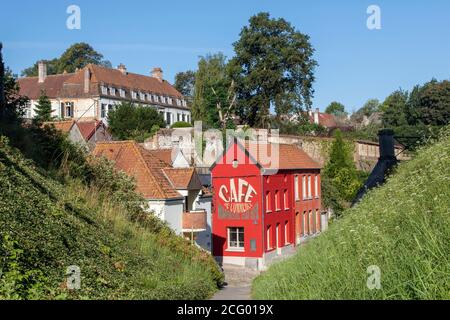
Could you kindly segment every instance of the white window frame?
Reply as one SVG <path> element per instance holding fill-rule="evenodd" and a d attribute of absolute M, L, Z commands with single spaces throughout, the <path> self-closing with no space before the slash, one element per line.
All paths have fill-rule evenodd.
<path fill-rule="evenodd" d="M 271 196 L 270 191 L 267 191 L 265 195 L 266 209 L 266 213 L 270 213 L 272 212 L 271 208 L 272 210 L 271 201 Z"/>
<path fill-rule="evenodd" d="M 316 174 L 314 179 L 315 197 L 318 198 L 319 198 L 318 181 L 318 175 Z"/>
<path fill-rule="evenodd" d="M 280 194 L 279 190 L 276 190 L 274 195 L 275 207 L 275 211 L 281 211 L 280 198 Z"/>
<path fill-rule="evenodd" d="M 311 175 L 308 175 L 308 198 L 311 199 L 312 199 L 312 186 Z"/>
<path fill-rule="evenodd" d="M 284 226 L 284 232 L 285 240 L 284 238 L 285 245 L 286 245 L 290 244 L 289 239 L 288 229 L 289 225 L 289 221 L 285 221 Z"/>
<path fill-rule="evenodd" d="M 116 89 L 113 87 L 109 87 L 109 89 L 110 95 L 115 96 L 116 94 Z"/>
<path fill-rule="evenodd" d="M 271 232 L 272 230 L 271 225 L 268 225 L 266 228 L 266 244 L 267 250 L 271 250 L 273 249 L 271 239 Z"/>
<path fill-rule="evenodd" d="M 288 191 L 286 188 L 283 192 L 283 206 L 285 210 L 289 210 L 290 209 L 289 206 L 289 200 Z"/>
<path fill-rule="evenodd" d="M 227 230 L 227 250 L 230 251 L 245 251 L 245 231 L 244 227 L 228 227 Z M 236 233 L 236 241 L 237 245 L 232 247 L 231 242 L 231 233 L 232 229 L 235 229 Z M 243 239 L 239 238 L 242 234 Z M 242 229 L 242 232 L 240 232 L 240 229 Z M 242 242 L 242 247 L 241 245 Z"/>
<path fill-rule="evenodd" d="M 302 196 L 304 200 L 307 199 L 307 195 L 306 182 L 306 177 L 304 174 L 302 177 Z"/>
<path fill-rule="evenodd" d="M 298 175 L 295 175 L 294 178 L 294 191 L 295 201 L 298 201 L 299 199 L 299 179 Z"/>
<path fill-rule="evenodd" d="M 120 97 L 125 97 L 125 90 L 123 89 L 119 89 L 119 93 Z"/>
<path fill-rule="evenodd" d="M 131 98 L 137 100 L 137 92 L 132 90 L 131 93 Z"/>
<path fill-rule="evenodd" d="M 102 84 L 101 89 L 102 94 L 107 95 L 108 93 L 107 87 L 103 85 Z"/>

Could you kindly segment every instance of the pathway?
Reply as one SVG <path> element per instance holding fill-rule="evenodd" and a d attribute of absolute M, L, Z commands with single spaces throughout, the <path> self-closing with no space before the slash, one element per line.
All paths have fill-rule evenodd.
<path fill-rule="evenodd" d="M 232 265 L 223 265 L 225 276 L 225 280 L 228 285 L 221 289 L 213 296 L 212 300 L 251 300 L 251 287 L 252 281 L 256 276 L 260 274 L 260 271 L 253 270 L 248 268 Z"/>

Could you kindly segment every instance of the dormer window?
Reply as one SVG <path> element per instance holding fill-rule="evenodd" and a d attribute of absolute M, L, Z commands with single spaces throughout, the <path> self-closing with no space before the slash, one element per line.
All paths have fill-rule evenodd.
<path fill-rule="evenodd" d="M 176 99 L 176 102 L 177 106 L 181 106 L 181 100 L 180 99 Z"/>
<path fill-rule="evenodd" d="M 159 102 L 159 97 L 157 95 L 153 95 L 153 101 L 155 102 Z"/>
<path fill-rule="evenodd" d="M 147 100 L 151 102 L 152 100 L 152 95 L 151 94 L 147 94 Z"/>
<path fill-rule="evenodd" d="M 186 100 L 182 100 L 182 104 L 185 108 L 187 105 Z"/>
<path fill-rule="evenodd" d="M 168 102 L 166 103 L 170 104 L 173 104 L 173 99 L 169 97 L 167 98 Z"/>
<path fill-rule="evenodd" d="M 107 87 L 102 85 L 101 88 L 101 90 L 102 94 L 107 95 L 108 91 L 107 93 Z"/>
<path fill-rule="evenodd" d="M 119 93 L 120 97 L 125 97 L 125 90 L 123 89 L 119 89 Z"/>
<path fill-rule="evenodd" d="M 143 100 L 144 102 L 145 98 L 145 94 L 141 92 L 139 92 L 139 96 L 140 100 Z"/>
<path fill-rule="evenodd" d="M 166 98 L 167 97 L 161 96 L 161 102 L 165 104 L 167 103 Z"/>
<path fill-rule="evenodd" d="M 114 87 L 110 87 L 109 89 L 110 95 L 115 96 L 116 94 L 116 89 Z"/>
<path fill-rule="evenodd" d="M 137 92 L 133 91 L 131 91 L 132 100 L 133 99 L 137 99 Z"/>

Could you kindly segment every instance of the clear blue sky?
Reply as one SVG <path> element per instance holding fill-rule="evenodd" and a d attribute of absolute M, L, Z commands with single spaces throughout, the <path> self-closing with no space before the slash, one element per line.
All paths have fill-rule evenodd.
<path fill-rule="evenodd" d="M 0 12 L 0 39 L 4 44 L 4 58 L 6 63 L 16 74 L 40 59 L 50 59 L 58 56 L 72 43 L 83 41 L 88 42 L 116 66 L 123 62 L 129 71 L 146 74 L 155 66 L 161 66 L 165 73 L 165 78 L 171 82 L 177 72 L 196 68 L 198 56 L 221 51 L 229 57 L 233 55 L 232 43 L 237 40 L 241 29 L 247 23 L 250 16 L 262 11 L 267 11 L 274 17 L 282 17 L 289 21 L 300 31 L 309 35 L 316 50 L 315 57 L 319 64 L 316 74 L 314 106 L 323 109 L 333 100 L 343 102 L 348 111 L 356 110 L 369 98 L 384 99 L 389 93 L 398 88 L 409 89 L 416 84 L 425 82 L 434 77 L 439 80 L 450 79 L 450 1 L 441 0 L 429 1 L 389 1 L 373 0 L 369 1 L 243 0 L 182 0 L 158 1 L 146 0 L 108 1 L 62 0 L 61 1 L 2 1 Z M 66 29 L 67 6 L 75 4 L 81 7 L 81 30 L 70 30 Z M 381 30 L 369 30 L 366 26 L 367 15 L 366 10 L 371 3 L 381 7 Z"/>

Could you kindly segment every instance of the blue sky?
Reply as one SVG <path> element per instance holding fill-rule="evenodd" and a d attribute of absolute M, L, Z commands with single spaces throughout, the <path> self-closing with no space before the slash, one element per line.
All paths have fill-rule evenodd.
<path fill-rule="evenodd" d="M 434 77 L 439 80 L 450 79 L 450 1 L 386 1 L 374 0 L 368 1 L 244 0 L 139 1 L 135 0 L 120 1 L 106 0 L 86 1 L 82 0 L 2 1 L 0 12 L 0 39 L 4 44 L 4 61 L 16 74 L 40 59 L 50 59 L 58 56 L 72 43 L 84 41 L 89 43 L 115 66 L 123 62 L 131 72 L 148 74 L 153 66 L 163 67 L 165 78 L 171 82 L 177 72 L 196 68 L 198 56 L 221 51 L 230 58 L 233 54 L 232 43 L 238 39 L 241 28 L 247 23 L 250 16 L 262 11 L 267 11 L 274 17 L 282 17 L 290 22 L 300 31 L 309 35 L 316 51 L 315 58 L 319 64 L 316 74 L 314 106 L 323 109 L 333 100 L 341 101 L 350 112 L 359 108 L 369 98 L 383 99 L 392 91 L 399 88 L 410 89 L 416 84 L 425 82 Z M 381 30 L 369 30 L 366 26 L 367 15 L 366 10 L 371 3 L 381 7 Z M 66 29 L 67 7 L 72 4 L 78 5 L 81 9 L 81 30 Z"/>

